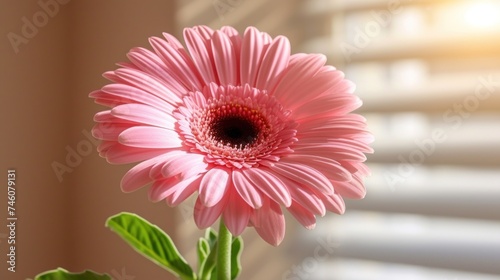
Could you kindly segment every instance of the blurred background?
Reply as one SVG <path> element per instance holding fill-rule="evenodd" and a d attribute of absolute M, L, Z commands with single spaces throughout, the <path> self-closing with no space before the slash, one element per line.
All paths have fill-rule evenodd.
<path fill-rule="evenodd" d="M 104 227 L 105 218 L 122 211 L 136 212 L 159 226 L 171 235 L 191 264 L 195 264 L 194 242 L 203 233 L 193 225 L 191 200 L 176 209 L 148 202 L 146 188 L 131 194 L 122 194 L 118 185 L 122 175 L 132 166 L 111 166 L 98 156 L 90 133 L 93 114 L 102 109 L 86 96 L 107 83 L 100 73 L 116 68 L 114 63 L 126 60 L 126 51 L 137 46 L 148 47 L 147 37 L 169 32 L 179 37 L 184 27 L 201 24 L 216 28 L 230 24 L 242 33 L 250 24 L 274 36 L 285 35 L 291 40 L 293 52 L 323 53 L 328 56 L 328 63 L 345 72 L 347 77 L 357 84 L 357 93 L 365 103 L 359 112 L 367 117 L 370 131 L 375 134 L 374 153 L 367 160 L 373 175 L 366 180 L 368 194 L 364 200 L 347 200 L 347 212 L 343 216 L 328 215 L 319 220 L 315 231 L 306 230 L 289 218 L 285 240 L 277 249 L 269 246 L 249 228 L 244 234 L 243 279 L 385 280 L 398 279 L 475 280 L 500 279 L 500 1 L 466 0 L 192 0 L 104 1 L 50 0 L 28 1 L 0 0 L 1 55 L 0 68 L 1 163 L 2 182 L 0 219 L 6 223 L 7 169 L 15 169 L 17 186 L 16 273 L 7 272 L 6 263 L 8 228 L 0 225 L 1 279 L 32 279 L 37 273 L 58 267 L 77 272 L 87 268 L 108 274 L 117 280 L 171 279 L 162 269 L 136 253 L 117 236 Z"/>

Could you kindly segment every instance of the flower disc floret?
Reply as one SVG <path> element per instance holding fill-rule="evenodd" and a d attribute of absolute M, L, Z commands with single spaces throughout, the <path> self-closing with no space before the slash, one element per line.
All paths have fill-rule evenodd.
<path fill-rule="evenodd" d="M 232 168 L 249 168 L 261 165 L 270 166 L 281 157 L 293 151 L 289 148 L 296 140 L 296 123 L 288 118 L 290 112 L 286 112 L 273 96 L 268 95 L 265 91 L 261 91 L 248 85 L 242 86 L 217 86 L 213 84 L 201 92 L 192 92 L 184 98 L 184 106 L 179 107 L 175 115 L 179 122 L 185 144 L 198 152 L 205 154 L 207 162 Z"/>

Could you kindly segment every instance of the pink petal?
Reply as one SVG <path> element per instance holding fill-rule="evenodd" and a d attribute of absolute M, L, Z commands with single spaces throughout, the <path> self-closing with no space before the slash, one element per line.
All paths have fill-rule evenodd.
<path fill-rule="evenodd" d="M 181 172 L 181 178 L 184 178 L 194 176 L 200 174 L 206 173 L 208 170 L 209 166 L 207 163 L 203 162 L 197 162 L 199 163 L 194 163 L 190 168 Z"/>
<path fill-rule="evenodd" d="M 121 99 L 131 100 L 129 103 L 141 103 L 156 108 L 165 112 L 170 113 L 176 108 L 171 104 L 165 101 L 157 96 L 140 89 L 134 86 L 129 85 L 125 84 L 110 84 L 106 85 L 102 88 L 102 92 L 106 93 L 112 98 L 118 101 Z M 114 106 L 119 105 L 118 103 Z"/>
<path fill-rule="evenodd" d="M 97 148 L 97 151 L 100 153 L 104 153 L 112 147 L 119 144 L 117 141 L 101 141 Z M 103 156 L 104 158 L 104 155 Z"/>
<path fill-rule="evenodd" d="M 118 140 L 121 144 L 134 147 L 143 148 L 173 148 L 182 146 L 182 141 L 177 133 L 177 132 L 161 128 L 155 127 L 140 126 L 136 126 L 125 130 L 119 135 Z"/>
<path fill-rule="evenodd" d="M 373 153 L 373 148 L 368 145 L 371 142 L 367 142 L 363 140 L 353 139 L 346 139 L 338 138 L 333 141 L 337 146 L 338 146 L 342 145 L 350 147 L 354 147 L 366 153 Z"/>
<path fill-rule="evenodd" d="M 257 29 L 253 27 L 248 27 L 245 31 L 244 36 L 242 41 L 240 63 L 240 78 L 241 84 L 248 84 L 254 86 L 261 63 L 263 57 L 264 39 L 263 37 Z"/>
<path fill-rule="evenodd" d="M 178 50 L 184 49 L 184 48 L 180 41 L 174 36 L 168 33 L 164 32 L 162 34 L 165 38 L 166 42 L 174 48 Z M 187 56 L 187 53 L 186 54 Z"/>
<path fill-rule="evenodd" d="M 218 203 L 226 193 L 227 188 L 230 183 L 230 170 L 222 167 L 216 167 L 211 169 L 204 175 L 199 188 L 199 197 L 202 203 L 207 207 L 211 207 Z"/>
<path fill-rule="evenodd" d="M 310 211 L 303 207 L 299 204 L 294 202 L 288 209 L 289 212 L 307 229 L 313 229 L 316 225 L 316 219 L 313 213 L 310 212 Z"/>
<path fill-rule="evenodd" d="M 135 126 L 135 124 L 119 123 L 99 123 L 95 125 L 94 126 L 91 132 L 93 137 L 94 137 L 100 140 L 113 141 L 117 141 L 117 140 L 122 132 Z"/>
<path fill-rule="evenodd" d="M 244 230 L 247 226 L 252 212 L 252 208 L 244 201 L 234 188 L 235 187 L 231 185 L 228 191 L 228 201 L 223 213 L 224 222 L 227 227 L 231 233 L 235 236 L 241 235 Z"/>
<path fill-rule="evenodd" d="M 296 120 L 301 120 L 313 117 L 316 117 L 324 115 L 332 116 L 339 116 L 347 114 L 360 107 L 362 104 L 361 100 L 357 96 L 351 95 L 347 95 L 345 96 L 330 96 L 316 99 L 312 101 L 303 104 L 295 110 L 293 110 L 291 116 Z M 314 111 L 314 114 L 310 113 Z"/>
<path fill-rule="evenodd" d="M 131 192 L 136 190 L 142 187 L 151 181 L 149 174 L 151 167 L 164 159 L 167 155 L 161 155 L 142 162 L 138 164 L 128 171 L 123 177 L 121 181 L 121 188 L 123 192 Z"/>
<path fill-rule="evenodd" d="M 323 68 L 327 58 L 323 55 L 317 54 L 308 54 L 298 58 L 291 60 L 289 66 L 285 71 L 281 80 L 274 91 L 274 93 L 283 105 L 288 108 L 293 109 L 310 100 L 318 97 L 333 86 L 336 83 L 334 75 L 316 75 Z M 297 57 L 297 55 L 293 55 L 291 58 Z"/>
<path fill-rule="evenodd" d="M 241 172 L 240 170 L 232 170 L 232 181 L 236 190 L 243 200 L 250 206 L 255 209 L 262 207 L 262 198 L 259 192 L 253 186 L 248 180 Z"/>
<path fill-rule="evenodd" d="M 214 30 L 209 27 L 205 25 L 196 25 L 198 26 L 194 26 L 192 29 L 199 33 L 201 38 L 202 37 L 206 44 L 211 38 L 214 32 Z"/>
<path fill-rule="evenodd" d="M 282 241 L 284 237 L 285 233 L 285 219 L 279 205 L 275 202 L 268 199 L 264 199 L 263 206 L 259 209 L 254 210 L 254 212 L 251 218 L 251 221 L 255 228 L 257 232 L 265 241 L 274 246 L 278 246 Z"/>
<path fill-rule="evenodd" d="M 336 192 L 338 192 L 341 196 L 353 199 L 361 199 L 365 197 L 366 193 L 366 189 L 361 179 L 358 174 L 353 174 L 353 178 L 354 179 L 349 182 L 331 182 L 334 186 Z"/>
<path fill-rule="evenodd" d="M 130 103 L 129 101 L 125 101 L 121 100 L 117 101 L 116 99 L 110 98 L 97 98 L 93 101 L 97 104 L 108 107 L 113 107 L 118 105 Z"/>
<path fill-rule="evenodd" d="M 114 72 L 128 84 L 136 87 L 149 93 L 154 95 L 167 102 L 175 106 L 177 104 L 181 102 L 181 100 L 178 95 L 174 93 L 161 81 L 156 78 L 149 75 L 143 72 L 135 70 L 124 68 L 120 68 Z"/>
<path fill-rule="evenodd" d="M 309 153 L 310 149 L 315 148 L 324 150 L 324 155 L 333 158 L 337 152 L 339 161 L 364 161 L 365 157 L 357 156 L 352 153 L 359 153 L 354 151 L 361 151 L 365 153 L 370 153 L 374 150 L 365 142 L 357 140 L 351 139 L 343 139 L 339 138 L 335 139 L 332 137 L 328 140 L 323 137 L 316 138 L 306 138 L 301 142 L 296 144 L 294 148 L 297 152 L 304 151 L 304 153 Z M 315 154 L 312 151 L 311 154 Z"/>
<path fill-rule="evenodd" d="M 352 165 L 354 169 L 355 168 L 357 169 L 357 173 L 362 177 L 365 177 L 371 175 L 371 172 L 367 165 L 363 163 L 353 162 L 348 162 L 350 163 L 346 163 L 346 165 Z"/>
<path fill-rule="evenodd" d="M 338 116 L 334 118 L 329 117 L 317 118 L 311 119 L 300 123 L 298 127 L 299 127 L 301 131 L 306 132 L 325 129 L 366 129 L 366 119 L 360 115 L 354 114 L 349 114 L 342 116 Z"/>
<path fill-rule="evenodd" d="M 316 170 L 312 168 L 305 165 L 293 163 L 286 163 L 278 162 L 272 167 L 270 169 L 281 175 L 290 179 L 296 182 L 316 189 L 326 194 L 333 194 L 333 187 L 331 183 L 323 174 Z"/>
<path fill-rule="evenodd" d="M 283 36 L 277 36 L 274 40 L 270 45 L 267 50 L 264 56 L 261 64 L 259 70 L 255 86 L 260 89 L 272 90 L 277 83 L 279 82 L 279 78 L 283 71 L 287 67 L 290 55 L 290 44 L 287 38 Z"/>
<path fill-rule="evenodd" d="M 171 195 L 176 189 L 172 187 L 179 183 L 179 179 L 171 177 L 170 178 L 166 178 L 158 179 L 154 182 L 148 192 L 149 198 L 152 202 L 158 202 L 162 200 Z"/>
<path fill-rule="evenodd" d="M 273 39 L 268 33 L 264 32 L 259 32 L 260 36 L 262 36 L 263 46 L 263 53 L 265 54 L 267 51 L 269 47 L 273 40 Z"/>
<path fill-rule="evenodd" d="M 352 181 L 352 176 L 350 172 L 341 166 L 339 162 L 329 158 L 320 156 L 299 154 L 292 154 L 288 156 L 281 162 L 289 162 L 309 166 L 315 169 L 320 172 L 328 178 L 337 181 Z"/>
<path fill-rule="evenodd" d="M 237 67 L 237 57 L 233 46 L 230 40 L 224 33 L 219 31 L 215 31 L 212 41 L 212 47 L 213 55 L 218 76 L 221 85 L 238 85 L 239 70 Z"/>
<path fill-rule="evenodd" d="M 209 84 L 211 82 L 219 82 L 217 75 L 215 73 L 215 69 L 214 60 L 212 54 L 211 46 L 207 41 L 199 31 L 191 28 L 184 28 L 184 36 L 187 47 L 195 65 L 199 70 L 199 72 L 205 84 Z"/>
<path fill-rule="evenodd" d="M 196 224 L 198 228 L 203 229 L 212 226 L 214 222 L 218 219 L 224 209 L 228 199 L 221 199 L 218 203 L 211 207 L 208 207 L 204 205 L 199 197 L 198 198 L 195 204 L 194 211 L 194 219 Z"/>
<path fill-rule="evenodd" d="M 126 164 L 146 160 L 166 153 L 170 150 L 166 149 L 154 149 L 136 148 L 125 146 L 117 142 L 116 144 L 108 148 L 105 153 L 105 156 L 108 162 L 114 164 Z"/>
<path fill-rule="evenodd" d="M 325 157 L 339 161 L 362 161 L 366 160 L 366 156 L 358 149 L 350 147 L 345 147 L 341 146 L 337 147 L 314 145 L 306 145 L 295 148 L 294 149 L 296 152 L 305 155 L 317 156 L 321 156 Z"/>
<path fill-rule="evenodd" d="M 291 204 L 291 197 L 289 191 L 282 181 L 271 173 L 262 169 L 256 168 L 250 168 L 248 169 L 243 169 L 242 172 L 248 180 L 252 183 L 254 187 L 258 189 L 267 196 L 279 203 L 282 203 L 285 207 L 289 207 Z"/>
<path fill-rule="evenodd" d="M 111 114 L 111 110 L 104 110 L 106 111 L 102 111 L 95 114 L 93 119 L 95 122 L 102 123 L 113 123 L 132 124 L 137 124 L 137 123 L 132 121 L 119 118 L 116 117 Z"/>
<path fill-rule="evenodd" d="M 300 133 L 300 137 L 306 138 L 322 137 L 320 136 L 327 137 L 331 137 L 329 138 L 335 137 L 350 138 L 363 136 L 364 134 L 368 134 L 364 127 L 351 127 L 335 125 L 329 126 L 326 125 L 312 130 L 299 129 Z"/>
<path fill-rule="evenodd" d="M 322 194 L 323 196 L 321 198 L 324 203 L 327 210 L 338 214 L 343 214 L 345 211 L 345 203 L 341 196 L 337 194 L 327 195 Z"/>
<path fill-rule="evenodd" d="M 143 187 L 147 184 L 151 182 L 151 178 L 149 176 L 149 169 L 151 165 L 147 163 L 143 162 L 130 169 L 121 180 L 121 187 L 122 191 L 126 193 L 131 192 Z"/>
<path fill-rule="evenodd" d="M 201 90 L 203 87 L 200 75 L 196 67 L 184 48 L 177 46 L 177 43 L 171 44 L 159 38 L 153 37 L 148 40 L 149 41 L 156 53 L 163 61 L 173 79 L 181 82 L 184 86 L 192 91 Z"/>
<path fill-rule="evenodd" d="M 175 176 L 179 174 L 183 174 L 183 176 L 190 177 L 198 174 L 202 171 L 205 171 L 208 164 L 204 162 L 204 155 L 193 153 L 185 153 L 185 154 L 173 158 L 165 163 L 162 168 L 161 172 L 163 176 L 168 177 Z"/>
<path fill-rule="evenodd" d="M 131 69 L 140 70 L 138 66 L 133 63 L 129 62 L 120 62 L 116 63 L 116 65 L 123 68 L 127 68 Z"/>
<path fill-rule="evenodd" d="M 164 128 L 172 130 L 175 128 L 175 124 L 176 120 L 172 115 L 165 113 L 147 105 L 137 104 L 126 104 L 117 106 L 111 110 L 111 114 L 116 117 L 127 120 L 135 122 Z"/>
<path fill-rule="evenodd" d="M 220 30 L 225 34 L 227 35 L 231 42 L 235 53 L 236 60 L 238 71 L 238 82 L 239 80 L 239 60 L 241 51 L 242 39 L 237 30 L 230 26 L 223 26 Z"/>
<path fill-rule="evenodd" d="M 150 173 L 150 177 L 155 179 L 160 178 L 166 178 L 174 176 L 178 174 L 167 174 L 162 172 L 164 166 L 170 163 L 175 160 L 182 159 L 186 156 L 187 156 L 187 152 L 186 151 L 174 149 L 175 150 L 171 150 L 167 153 L 165 155 L 162 161 L 157 163 L 151 168 Z"/>
<path fill-rule="evenodd" d="M 113 107 L 120 104 L 122 104 L 134 102 L 129 99 L 121 98 L 115 98 L 109 94 L 100 90 L 94 90 L 96 91 L 92 91 L 89 95 L 90 98 L 94 98 L 95 103 L 109 107 Z"/>
<path fill-rule="evenodd" d="M 321 199 L 316 195 L 314 191 L 309 190 L 309 188 L 298 184 L 298 183 L 291 180 L 285 177 L 279 177 L 285 184 L 288 188 L 290 192 L 293 201 L 295 201 L 291 203 L 297 203 L 307 209 L 311 212 L 318 215 L 324 216 L 326 212 L 326 209 Z"/>
<path fill-rule="evenodd" d="M 107 71 L 102 74 L 102 76 L 105 78 L 113 82 L 120 84 L 125 83 L 125 80 L 118 76 L 115 71 Z M 135 68 L 131 68 L 129 69 L 133 69 Z M 140 69 L 136 69 L 134 70 L 138 70 Z M 134 65 L 133 67 L 135 67 Z"/>
<path fill-rule="evenodd" d="M 181 175 L 178 175 L 178 173 L 168 176 L 164 177 L 158 175 L 160 169 L 169 163 L 182 161 L 182 159 L 186 158 L 186 155 L 180 155 L 174 151 L 169 153 L 169 157 L 164 159 L 163 162 L 157 164 L 152 167 L 150 171 L 150 177 L 157 179 L 150 190 L 150 199 L 156 202 L 164 199 L 172 195 L 177 192 L 181 192 L 183 188 L 188 188 L 181 183 L 185 181 L 191 188 L 191 184 L 199 184 L 200 179 L 199 177 L 206 171 L 198 168 L 198 172 L 184 170 L 183 170 Z M 197 180 L 196 182 L 190 183 L 193 180 Z M 192 185 L 194 187 L 196 185 Z"/>
<path fill-rule="evenodd" d="M 190 89 L 186 87 L 177 79 L 172 79 L 172 75 L 173 69 L 168 69 L 165 65 L 163 61 L 154 53 L 146 49 L 142 48 L 134 48 L 126 55 L 139 69 L 163 82 L 172 92 L 181 98 L 185 92 L 186 92 Z"/>
<path fill-rule="evenodd" d="M 177 184 L 172 187 L 175 191 L 171 195 L 166 198 L 167 202 L 171 207 L 175 207 L 181 203 L 190 196 L 198 189 L 202 176 L 203 175 L 198 175 L 190 178 L 184 179 Z"/>

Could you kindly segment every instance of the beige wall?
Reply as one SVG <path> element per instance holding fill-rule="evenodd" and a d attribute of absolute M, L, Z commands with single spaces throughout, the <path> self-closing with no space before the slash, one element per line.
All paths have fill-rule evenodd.
<path fill-rule="evenodd" d="M 0 275 L 8 275 L 7 279 L 23 279 L 41 270 L 54 267 L 58 265 L 67 266 L 72 261 L 67 248 L 71 237 L 67 233 L 69 229 L 65 227 L 65 220 L 69 218 L 67 195 L 71 194 L 67 181 L 60 184 L 51 169 L 51 162 L 55 159 L 64 157 L 64 148 L 69 142 L 68 131 L 70 116 L 69 100 L 68 65 L 69 51 L 66 45 L 65 30 L 65 22 L 68 17 L 67 13 L 62 13 L 53 20 L 26 44 L 19 47 L 19 54 L 15 53 L 6 36 L 8 32 L 20 33 L 22 25 L 21 17 L 33 15 L 39 8 L 35 2 L 31 4 L 27 1 L 2 1 L 0 13 L 2 31 L 0 76 L 1 96 L 1 107 L 0 112 L 2 141 L 1 148 L 1 171 L 2 181 L 0 195 L 1 206 L 0 217 L 1 223 L 0 234 L 7 234 L 6 222 L 7 168 L 15 168 L 17 175 L 17 202 L 15 206 L 17 218 L 17 271 L 15 275 L 7 274 L 6 267 L 7 239 L 0 239 L 1 263 Z"/>
<path fill-rule="evenodd" d="M 173 210 L 162 203 L 156 204 L 146 203 L 146 191 L 128 195 L 121 193 L 119 186 L 120 179 L 129 166 L 111 166 L 98 156 L 95 148 L 68 172 L 63 174 L 61 183 L 50 165 L 55 161 L 66 165 L 67 147 L 72 149 L 85 148 L 90 142 L 82 131 L 90 131 L 92 124 L 92 115 L 102 108 L 94 103 L 87 96 L 89 92 L 107 83 L 100 73 L 115 68 L 114 62 L 124 61 L 126 52 L 133 46 L 147 46 L 147 36 L 160 36 L 163 31 L 174 32 L 174 1 L 59 1 L 58 11 L 52 6 L 53 14 L 44 19 L 43 10 L 37 1 L 24 1 L 2 0 L 0 4 L 1 52 L 0 70 L 1 102 L 1 166 L 2 186 L 0 194 L 1 208 L 0 247 L 1 259 L 0 279 L 23 279 L 34 276 L 39 272 L 61 266 L 76 271 L 89 268 L 108 273 L 117 279 L 124 272 L 139 279 L 169 279 L 162 269 L 138 255 L 103 225 L 106 218 L 121 211 L 137 212 L 175 235 L 173 224 Z M 6 271 L 6 219 L 6 186 L 8 168 L 15 168 L 17 175 L 17 272 L 13 274 Z M 34 15 L 38 30 L 20 43 L 17 54 L 7 35 L 11 32 L 23 37 L 22 30 L 25 16 L 32 24 Z M 42 3 L 57 2 L 46 0 Z"/>

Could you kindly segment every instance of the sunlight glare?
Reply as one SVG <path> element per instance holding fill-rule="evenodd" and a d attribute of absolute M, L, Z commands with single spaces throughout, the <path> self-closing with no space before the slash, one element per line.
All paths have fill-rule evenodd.
<path fill-rule="evenodd" d="M 490 1 L 479 2 L 475 2 L 470 4 L 466 9 L 464 16 L 467 23 L 474 27 L 483 28 L 488 28 L 492 27 L 499 26 L 500 22 L 500 6 L 494 4 Z"/>

